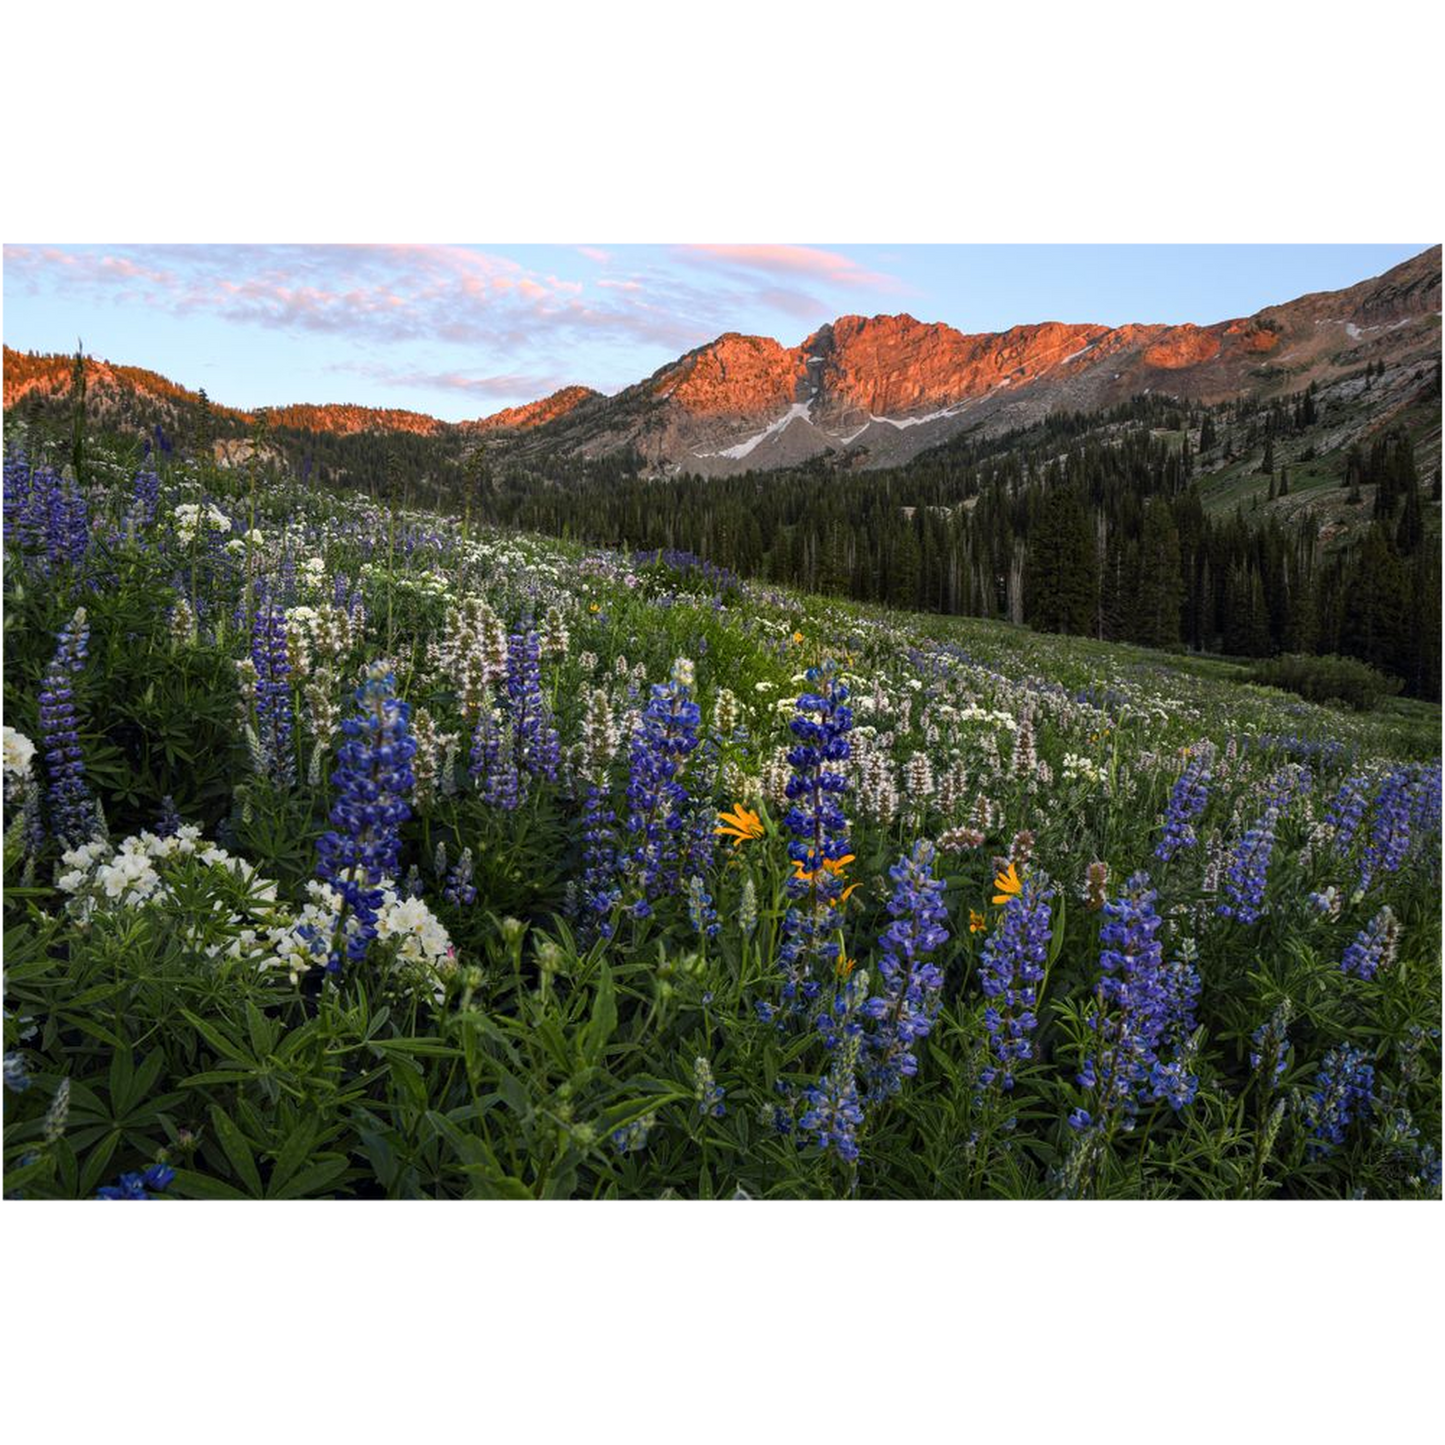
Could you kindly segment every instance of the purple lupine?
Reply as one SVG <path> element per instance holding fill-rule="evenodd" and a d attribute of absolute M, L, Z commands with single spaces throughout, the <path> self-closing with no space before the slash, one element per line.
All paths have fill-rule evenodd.
<path fill-rule="evenodd" d="M 900 1090 L 903 1079 L 916 1075 L 918 1064 L 912 1045 L 930 1033 L 939 1003 L 944 974 L 930 958 L 948 939 L 947 912 L 942 901 L 944 882 L 934 876 L 935 851 L 933 844 L 924 838 L 889 871 L 894 888 L 887 907 L 893 920 L 882 933 L 878 970 L 883 992 L 866 1000 L 862 1012 L 879 1025 L 865 1039 L 870 1093 L 884 1098 Z"/>
<path fill-rule="evenodd" d="M 594 783 L 588 790 L 584 804 L 582 820 L 583 851 L 582 898 L 600 937 L 610 938 L 614 930 L 611 914 L 622 896 L 618 881 L 618 860 L 614 827 L 615 815 L 608 805 L 605 791 Z"/>
<path fill-rule="evenodd" d="M 134 474 L 132 486 L 133 492 L 133 504 L 137 515 L 144 525 L 150 525 L 154 521 L 159 503 L 160 481 L 158 473 L 153 470 L 141 469 Z"/>
<path fill-rule="evenodd" d="M 175 1170 L 166 1164 L 157 1164 L 149 1167 L 143 1172 L 130 1172 L 122 1174 L 116 1184 L 103 1186 L 97 1190 L 96 1199 L 112 1201 L 145 1201 L 154 1198 L 152 1191 L 158 1192 L 168 1187 L 175 1177 Z"/>
<path fill-rule="evenodd" d="M 552 781 L 556 779 L 560 758 L 559 738 L 540 686 L 540 640 L 536 632 L 528 627 L 509 636 L 506 685 L 517 765 L 520 771 Z"/>
<path fill-rule="evenodd" d="M 1245 924 L 1256 922 L 1262 913 L 1268 871 L 1275 842 L 1276 811 L 1269 809 L 1236 843 L 1225 870 L 1222 886 L 1225 897 L 1217 906 L 1217 914 Z"/>
<path fill-rule="evenodd" d="M 691 803 L 689 792 L 680 779 L 680 772 L 697 745 L 701 711 L 692 697 L 693 668 L 689 660 L 677 659 L 670 682 L 652 686 L 650 698 L 633 732 L 629 763 L 626 828 L 630 840 L 624 857 L 634 913 L 640 918 L 650 915 L 652 902 L 669 884 L 677 882 L 678 850 L 688 825 Z"/>
<path fill-rule="evenodd" d="M 1198 977 L 1187 960 L 1167 964 L 1157 935 L 1161 925 L 1148 875 L 1141 872 L 1129 878 L 1119 896 L 1104 903 L 1101 931 L 1100 978 L 1095 991 L 1097 1007 L 1090 1020 L 1098 1046 L 1084 1058 L 1077 1083 L 1095 1093 L 1094 1121 L 1100 1122 L 1113 1113 L 1128 1121 L 1140 1101 L 1167 1101 L 1177 1110 L 1192 1101 L 1197 1085 L 1180 1054 L 1193 1025 L 1193 1011 L 1198 991 Z M 1173 1046 L 1176 1058 L 1163 1057 Z"/>
<path fill-rule="evenodd" d="M 442 891 L 444 899 L 455 907 L 468 907 L 475 902 L 477 891 L 473 883 L 474 869 L 472 850 L 468 847 L 464 849 L 458 861 L 447 871 Z"/>
<path fill-rule="evenodd" d="M 168 838 L 176 835 L 183 825 L 183 820 L 170 794 L 163 796 L 160 815 L 152 830 L 157 837 Z"/>
<path fill-rule="evenodd" d="M 1345 1141 L 1347 1131 L 1354 1119 L 1369 1112 L 1373 1104 L 1374 1070 L 1363 1051 L 1351 1045 L 1342 1045 L 1326 1054 L 1313 1088 L 1305 1098 L 1304 1113 L 1313 1133 L 1307 1149 L 1312 1158 L 1321 1157 Z"/>
<path fill-rule="evenodd" d="M 1398 871 L 1410 847 L 1414 775 L 1408 767 L 1393 771 L 1383 780 L 1375 796 L 1368 840 L 1361 856 L 1358 888 L 1362 892 L 1368 889 L 1379 874 Z"/>
<path fill-rule="evenodd" d="M 54 476 L 45 468 L 34 468 L 23 453 L 16 451 L 7 455 L 4 465 L 4 540 L 27 551 L 35 550 L 43 544 L 48 513 L 48 495 L 44 478 Z"/>
<path fill-rule="evenodd" d="M 1411 826 L 1413 834 L 1418 838 L 1423 838 L 1439 831 L 1441 826 L 1442 790 L 1442 764 L 1437 761 L 1428 765 L 1418 765 L 1416 774 L 1415 785 L 1412 791 Z"/>
<path fill-rule="evenodd" d="M 706 938 L 717 936 L 720 927 L 711 894 L 707 892 L 701 875 L 692 875 L 687 880 L 685 895 L 690 925 L 700 935 Z"/>
<path fill-rule="evenodd" d="M 469 773 L 479 781 L 481 799 L 491 806 L 512 812 L 521 805 L 522 786 L 517 764 L 510 722 L 500 722 L 489 709 L 484 709 L 473 731 L 470 753 Z"/>
<path fill-rule="evenodd" d="M 1212 746 L 1204 744 L 1194 750 L 1187 765 L 1171 789 L 1166 812 L 1163 837 L 1155 849 L 1155 856 L 1164 862 L 1172 859 L 1178 852 L 1196 845 L 1197 839 L 1193 825 L 1203 812 L 1208 800 L 1208 791 L 1211 780 Z"/>
<path fill-rule="evenodd" d="M 251 653 L 256 672 L 254 689 L 258 734 L 269 777 L 280 786 L 289 787 L 295 784 L 295 756 L 292 744 L 293 712 L 289 659 L 284 612 L 269 601 L 258 608 L 253 623 Z"/>
<path fill-rule="evenodd" d="M 1288 1027 L 1291 1015 L 1291 1007 L 1286 999 L 1275 1009 L 1269 1020 L 1259 1026 L 1252 1035 L 1253 1047 L 1249 1056 L 1250 1068 L 1259 1073 L 1266 1089 L 1271 1091 L 1287 1070 L 1291 1055 L 1291 1045 L 1288 1038 Z"/>
<path fill-rule="evenodd" d="M 376 918 L 382 899 L 380 882 L 398 875 L 401 825 L 411 816 L 407 799 L 414 784 L 410 764 L 416 745 L 408 733 L 410 706 L 395 697 L 395 679 L 380 666 L 374 666 L 356 694 L 359 715 L 342 720 L 346 740 L 338 750 L 339 764 L 332 777 L 339 794 L 329 816 L 333 827 L 318 842 L 318 874 L 338 891 L 357 923 L 346 943 L 346 953 L 353 962 L 364 957 L 376 931 Z M 331 972 L 339 971 L 342 959 L 334 945 L 327 966 Z"/>
<path fill-rule="evenodd" d="M 1326 813 L 1324 821 L 1334 832 L 1334 850 L 1342 856 L 1349 851 L 1368 806 L 1367 779 L 1364 774 L 1354 774 L 1347 778 L 1340 786 Z"/>
<path fill-rule="evenodd" d="M 810 1005 L 821 991 L 824 980 L 835 976 L 839 950 L 833 910 L 844 894 L 843 864 L 851 855 L 847 820 L 838 800 L 848 787 L 846 775 L 835 765 L 848 761 L 851 751 L 847 736 L 853 725 L 847 687 L 836 679 L 831 664 L 807 671 L 806 680 L 816 690 L 800 694 L 790 728 L 797 741 L 787 756 L 792 772 L 785 789 L 790 806 L 782 821 L 792 834 L 787 850 L 795 872 L 787 882 L 791 903 L 782 923 L 778 962 L 783 978 L 781 998 L 785 1010 L 796 1012 Z M 772 1018 L 771 1006 L 760 1002 L 757 1012 L 765 1019 Z"/>
<path fill-rule="evenodd" d="M 1398 921 L 1390 907 L 1384 906 L 1347 948 L 1341 962 L 1341 971 L 1368 980 L 1373 979 L 1378 971 L 1389 968 L 1396 958 L 1400 929 Z"/>
<path fill-rule="evenodd" d="M 73 478 L 54 479 L 49 489 L 45 539 L 47 556 L 52 567 L 65 565 L 77 567 L 84 561 L 90 542 L 90 529 L 88 508 L 84 497 Z"/>
<path fill-rule="evenodd" d="M 986 1086 L 996 1082 L 1006 1092 L 1014 1086 L 1014 1065 L 1028 1061 L 1033 1055 L 1032 1035 L 1037 1025 L 1038 986 L 1045 976 L 1048 947 L 1052 936 L 1051 902 L 1054 889 L 1031 876 L 1005 905 L 999 925 L 983 946 L 979 972 L 982 990 L 987 1001 L 984 1014 L 993 1060 L 980 1073 L 980 1082 Z"/>
<path fill-rule="evenodd" d="M 83 842 L 91 835 L 95 821 L 95 808 L 84 779 L 84 764 L 79 743 L 72 679 L 84 669 L 90 632 L 84 608 L 80 608 L 58 636 L 58 649 L 47 669 L 39 697 L 39 711 L 49 785 L 48 799 L 52 826 L 59 841 L 67 848 Z"/>
<path fill-rule="evenodd" d="M 808 1106 L 798 1122 L 800 1130 L 812 1135 L 816 1143 L 825 1149 L 831 1149 L 846 1163 L 856 1162 L 860 1152 L 856 1140 L 856 1128 L 865 1120 L 852 1066 L 841 1057 L 819 1084 L 805 1088 L 802 1094 Z"/>

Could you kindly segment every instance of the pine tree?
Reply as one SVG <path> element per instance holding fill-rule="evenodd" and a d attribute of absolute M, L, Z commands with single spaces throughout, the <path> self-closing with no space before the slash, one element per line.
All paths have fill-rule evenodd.
<path fill-rule="evenodd" d="M 1414 554 L 1421 545 L 1424 531 L 1418 484 L 1412 479 L 1406 490 L 1404 506 L 1395 536 L 1395 547 L 1398 554 L 1404 558 Z"/>
<path fill-rule="evenodd" d="M 1180 610 L 1183 594 L 1183 579 L 1181 574 L 1179 535 L 1167 504 L 1161 498 L 1154 498 L 1146 505 L 1140 541 L 1138 587 L 1133 634 L 1137 640 L 1149 645 L 1164 646 L 1176 644 L 1180 638 Z"/>
<path fill-rule="evenodd" d="M 1098 563 L 1091 524 L 1080 499 L 1072 489 L 1059 488 L 1046 496 L 1036 528 L 1031 529 L 1025 585 L 1025 617 L 1029 625 L 1045 631 L 1087 635 L 1094 627 L 1098 581 Z"/>

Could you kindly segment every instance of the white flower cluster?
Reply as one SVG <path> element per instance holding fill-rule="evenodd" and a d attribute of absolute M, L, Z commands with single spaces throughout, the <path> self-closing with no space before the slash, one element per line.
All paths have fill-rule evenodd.
<path fill-rule="evenodd" d="M 173 517 L 178 539 L 183 546 L 190 546 L 202 529 L 218 532 L 229 532 L 232 527 L 231 520 L 212 503 L 204 507 L 194 503 L 184 503 L 176 506 Z"/>
<path fill-rule="evenodd" d="M 36 749 L 34 743 L 25 735 L 9 725 L 3 725 L 3 776 L 4 794 L 7 799 L 21 791 L 29 777 L 32 763 Z"/>
<path fill-rule="evenodd" d="M 209 868 L 218 869 L 242 885 L 237 899 L 242 913 L 231 912 L 230 921 L 243 921 L 242 914 L 266 914 L 277 904 L 276 884 L 259 876 L 253 865 L 202 839 L 198 826 L 184 825 L 172 836 L 162 837 L 148 831 L 125 838 L 118 846 L 100 839 L 63 853 L 56 887 L 70 896 L 70 911 L 83 923 L 97 911 L 116 906 L 131 907 L 174 898 L 166 876 L 169 863 L 193 858 Z"/>
<path fill-rule="evenodd" d="M 324 966 L 333 946 L 343 946 L 359 927 L 354 915 L 341 922 L 343 897 L 327 884 L 311 879 L 306 886 L 308 897 L 298 912 L 278 901 L 276 884 L 260 876 L 251 864 L 202 839 L 198 826 L 184 825 L 170 838 L 143 831 L 116 846 L 100 840 L 64 852 L 57 887 L 69 896 L 69 911 L 81 925 L 106 912 L 162 904 L 185 919 L 182 935 L 208 958 L 245 959 L 263 971 L 284 971 L 294 983 L 310 968 Z M 383 878 L 376 927 L 376 941 L 387 950 L 405 983 L 430 990 L 439 1003 L 445 996 L 445 976 L 455 968 L 455 951 L 448 933 L 423 900 L 402 894 L 391 880 Z M 190 861 L 213 871 L 215 886 L 207 891 L 199 911 L 184 904 L 196 896 L 192 887 L 177 892 L 175 870 Z"/>
<path fill-rule="evenodd" d="M 963 722 L 978 721 L 995 728 L 1003 728 L 1013 733 L 1018 727 L 1017 719 L 1007 712 L 985 709 L 974 703 L 958 711 L 958 720 Z"/>
<path fill-rule="evenodd" d="M 1092 784 L 1098 784 L 1103 778 L 1102 769 L 1093 761 L 1083 756 L 1072 753 L 1065 753 L 1062 762 L 1061 771 L 1063 780 L 1067 782 L 1082 781 Z"/>

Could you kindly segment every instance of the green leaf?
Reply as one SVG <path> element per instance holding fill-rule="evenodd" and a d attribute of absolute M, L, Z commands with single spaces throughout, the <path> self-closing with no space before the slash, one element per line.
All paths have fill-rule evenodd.
<path fill-rule="evenodd" d="M 285 1186 L 273 1192 L 271 1197 L 279 1199 L 299 1198 L 309 1193 L 319 1192 L 345 1172 L 348 1167 L 348 1160 L 343 1157 L 317 1163 L 302 1171 L 289 1180 Z"/>
<path fill-rule="evenodd" d="M 249 1059 L 245 1049 L 213 1026 L 187 1010 L 181 1009 L 181 1014 L 222 1057 L 258 1063 L 258 1061 Z"/>
<path fill-rule="evenodd" d="M 597 991 L 590 1020 L 583 1034 L 582 1057 L 587 1064 L 596 1065 L 601 1062 L 606 1046 L 615 1030 L 618 1019 L 615 990 L 610 968 L 604 959 L 600 965 Z"/>
<path fill-rule="evenodd" d="M 281 1197 L 280 1190 L 285 1183 L 300 1167 L 313 1148 L 319 1126 L 315 1115 L 308 1114 L 302 1116 L 276 1156 L 267 1192 L 269 1197 Z"/>
<path fill-rule="evenodd" d="M 216 1199 L 243 1200 L 249 1197 L 229 1183 L 191 1170 L 178 1169 L 168 1191 L 182 1197 L 196 1199 Z"/>
<path fill-rule="evenodd" d="M 236 1174 L 250 1190 L 252 1197 L 261 1198 L 264 1192 L 259 1172 L 250 1146 L 238 1128 L 223 1110 L 218 1105 L 212 1105 L 210 1115 L 220 1143 Z"/>

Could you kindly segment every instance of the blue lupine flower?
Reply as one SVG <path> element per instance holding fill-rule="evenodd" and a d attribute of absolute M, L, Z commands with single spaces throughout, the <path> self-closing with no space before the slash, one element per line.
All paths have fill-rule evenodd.
<path fill-rule="evenodd" d="M 1411 827 L 1416 836 L 1425 837 L 1439 832 L 1441 826 L 1442 806 L 1442 765 L 1439 761 L 1426 765 L 1417 765 L 1415 785 L 1412 791 Z"/>
<path fill-rule="evenodd" d="M 1212 746 L 1205 744 L 1195 748 L 1186 767 L 1171 789 L 1166 812 L 1163 837 L 1155 849 L 1155 856 L 1164 861 L 1170 860 L 1180 851 L 1195 846 L 1197 840 L 1193 824 L 1203 812 L 1208 800 L 1208 791 L 1212 776 L 1210 768 L 1213 758 Z"/>
<path fill-rule="evenodd" d="M 1388 905 L 1382 908 L 1347 948 L 1341 962 L 1341 971 L 1369 980 L 1382 968 L 1387 968 L 1395 959 L 1399 936 L 1399 924 Z"/>
<path fill-rule="evenodd" d="M 803 1095 L 807 1108 L 798 1122 L 799 1129 L 810 1135 L 821 1148 L 834 1150 L 844 1162 L 852 1163 L 858 1159 L 860 1151 L 856 1139 L 856 1129 L 865 1119 L 851 1063 L 841 1056 L 820 1083 L 803 1089 Z"/>
<path fill-rule="evenodd" d="M 705 1057 L 697 1056 L 694 1065 L 694 1091 L 699 1114 L 719 1118 L 725 1116 L 726 1110 L 723 1102 L 725 1090 L 716 1084 L 709 1061 Z"/>
<path fill-rule="evenodd" d="M 648 1114 L 644 1117 L 612 1131 L 610 1138 L 613 1148 L 620 1154 L 640 1152 L 645 1148 L 651 1130 L 656 1124 L 655 1114 Z"/>
<path fill-rule="evenodd" d="M 1298 764 L 1287 764 L 1267 780 L 1264 789 L 1265 810 L 1283 813 L 1293 801 L 1308 794 L 1313 789 L 1313 776 L 1308 767 Z"/>
<path fill-rule="evenodd" d="M 1347 1130 L 1356 1117 L 1361 1117 L 1369 1112 L 1373 1103 L 1374 1070 L 1363 1051 L 1351 1045 L 1342 1045 L 1326 1054 L 1313 1088 L 1305 1099 L 1305 1115 L 1313 1135 L 1309 1148 L 1310 1157 L 1320 1157 L 1345 1141 Z"/>
<path fill-rule="evenodd" d="M 915 1075 L 919 1064 L 913 1052 L 914 1042 L 929 1035 L 938 1006 L 944 974 L 928 957 L 948 940 L 947 913 L 942 901 L 943 881 L 933 876 L 935 853 L 933 844 L 925 839 L 916 841 L 911 856 L 904 856 L 889 872 L 895 887 L 887 908 L 894 921 L 883 931 L 878 971 L 884 987 L 882 993 L 866 1000 L 862 1012 L 879 1025 L 866 1039 L 870 1092 L 885 1098 L 899 1090 L 903 1079 Z"/>
<path fill-rule="evenodd" d="M 83 562 L 90 543 L 90 528 L 87 504 L 75 482 L 71 478 L 58 479 L 50 486 L 47 499 L 46 547 L 47 555 L 52 566 L 66 565 L 78 566 Z"/>
<path fill-rule="evenodd" d="M 129 1172 L 121 1175 L 116 1184 L 103 1186 L 97 1191 L 96 1198 L 104 1200 L 150 1200 L 155 1192 L 163 1191 L 173 1181 L 175 1172 L 170 1166 L 156 1163 L 142 1172 Z"/>
<path fill-rule="evenodd" d="M 281 787 L 292 786 L 295 781 L 295 755 L 292 743 L 293 723 L 292 696 L 284 614 L 279 607 L 268 601 L 257 609 L 253 624 L 251 654 L 256 673 L 254 688 L 258 735 L 268 776 Z"/>
<path fill-rule="evenodd" d="M 540 687 L 540 640 L 535 630 L 526 629 L 513 633 L 509 638 L 506 685 L 518 771 L 551 781 L 556 779 L 560 758 L 559 739 Z"/>
<path fill-rule="evenodd" d="M 582 898 L 600 936 L 610 939 L 614 930 L 611 915 L 621 896 L 617 873 L 618 861 L 614 829 L 615 815 L 607 804 L 605 792 L 598 784 L 588 788 L 582 816 L 583 861 Z"/>
<path fill-rule="evenodd" d="M 482 800 L 490 805 L 508 811 L 515 811 L 521 804 L 521 782 L 510 722 L 500 722 L 489 709 L 484 708 L 473 732 L 470 754 L 469 773 L 480 781 Z"/>
<path fill-rule="evenodd" d="M 719 930 L 716 912 L 712 905 L 712 896 L 706 891 L 703 879 L 695 874 L 687 880 L 686 897 L 689 920 L 694 930 L 705 937 L 715 937 Z"/>
<path fill-rule="evenodd" d="M 1442 1185 L 1442 1161 L 1439 1149 L 1434 1144 L 1426 1143 L 1419 1147 L 1415 1164 L 1414 1175 L 1420 1186 L 1438 1192 Z"/>
<path fill-rule="evenodd" d="M 1198 978 L 1188 958 L 1166 963 L 1157 935 L 1161 925 L 1148 875 L 1140 872 L 1128 880 L 1119 896 L 1104 903 L 1101 931 L 1100 978 L 1096 988 L 1098 1007 L 1090 1021 L 1098 1040 L 1097 1052 L 1086 1056 L 1078 1081 L 1085 1087 L 1097 1090 L 1100 1115 L 1118 1110 L 1125 1120 L 1131 1118 L 1139 1101 L 1166 1101 L 1178 1111 L 1192 1101 L 1198 1085 L 1188 1069 L 1187 1039 L 1193 1029 L 1193 1011 L 1198 992 Z"/>
<path fill-rule="evenodd" d="M 15 1092 L 23 1092 L 31 1086 L 26 1058 L 19 1050 L 10 1050 L 3 1055 L 3 1078 L 5 1087 Z"/>
<path fill-rule="evenodd" d="M 1013 1088 L 1015 1066 L 1032 1058 L 1032 1035 L 1037 1025 L 1038 984 L 1043 980 L 1051 934 L 1051 904 L 1053 889 L 1030 876 L 1005 906 L 998 926 L 985 942 L 978 972 L 987 1003 L 983 1014 L 993 1060 L 980 1073 L 980 1082 L 986 1086 L 996 1081 L 1005 1092 Z"/>
<path fill-rule="evenodd" d="M 844 893 L 842 869 L 851 857 L 847 821 L 838 800 L 848 787 L 846 776 L 835 766 L 851 756 L 847 735 L 852 726 L 852 711 L 847 705 L 848 690 L 835 676 L 831 665 L 807 671 L 807 680 L 816 690 L 799 695 L 790 729 L 797 741 L 787 756 L 793 772 L 785 788 L 791 805 L 782 822 L 793 834 L 787 849 L 795 871 L 787 885 L 792 903 L 782 922 L 779 964 L 783 976 L 782 1001 L 786 1009 L 795 1012 L 814 1002 L 825 981 L 835 976 L 839 950 L 835 910 Z M 766 1018 L 772 1014 L 764 1003 L 759 1010 Z"/>
<path fill-rule="evenodd" d="M 174 836 L 183 825 L 183 821 L 171 795 L 167 794 L 162 799 L 161 813 L 152 830 L 157 837 L 166 838 Z"/>
<path fill-rule="evenodd" d="M 1360 862 L 1359 889 L 1365 891 L 1380 873 L 1392 873 L 1398 871 L 1410 846 L 1412 817 L 1414 810 L 1413 785 L 1416 779 L 1410 768 L 1401 768 L 1393 771 L 1383 780 L 1375 796 L 1369 836 Z"/>
<path fill-rule="evenodd" d="M 416 746 L 408 734 L 409 705 L 395 698 L 395 678 L 379 666 L 374 666 L 356 695 L 360 715 L 343 720 L 342 728 L 348 740 L 338 749 L 339 764 L 332 778 L 340 794 L 329 815 L 333 828 L 318 841 L 318 874 L 340 892 L 357 925 L 347 942 L 347 954 L 354 962 L 364 957 L 376 931 L 376 919 L 381 900 L 380 881 L 398 875 L 401 825 L 411 816 L 407 799 L 413 784 L 410 762 Z M 334 947 L 327 967 L 334 972 L 340 969 L 341 959 Z"/>
<path fill-rule="evenodd" d="M 477 891 L 473 883 L 474 866 L 472 851 L 470 847 L 464 849 L 460 858 L 447 872 L 443 888 L 443 897 L 455 907 L 467 907 L 476 901 Z"/>
<path fill-rule="evenodd" d="M 84 764 L 80 748 L 71 678 L 82 671 L 86 659 L 89 633 L 85 610 L 81 607 L 59 635 L 59 646 L 47 670 L 39 697 L 39 710 L 49 784 L 50 811 L 53 828 L 63 846 L 70 847 L 87 840 L 95 824 L 94 805 L 84 779 Z"/>
<path fill-rule="evenodd" d="M 1324 821 L 1334 832 L 1334 849 L 1341 857 L 1349 851 L 1368 806 L 1368 797 L 1365 790 L 1368 780 L 1364 774 L 1354 774 L 1347 778 L 1341 785 L 1327 810 Z"/>
<path fill-rule="evenodd" d="M 1245 924 L 1254 923 L 1262 914 L 1267 875 L 1275 841 L 1276 811 L 1270 808 L 1241 838 L 1235 846 L 1225 871 L 1223 890 L 1226 896 L 1217 906 L 1217 914 Z"/>
<path fill-rule="evenodd" d="M 144 525 L 149 525 L 154 522 L 159 502 L 160 480 L 158 473 L 153 470 L 142 469 L 136 472 L 133 479 L 133 504 L 137 515 Z"/>
<path fill-rule="evenodd" d="M 1251 1068 L 1260 1073 L 1268 1087 L 1272 1087 L 1285 1073 L 1289 1065 L 1291 1046 L 1288 1037 L 1290 1007 L 1287 1001 L 1277 1007 L 1269 1020 L 1259 1026 L 1251 1036 L 1254 1047 L 1249 1056 Z"/>
<path fill-rule="evenodd" d="M 640 918 L 649 915 L 651 902 L 678 881 L 678 849 L 689 829 L 692 799 L 680 775 L 690 755 L 697 747 L 701 712 L 691 693 L 692 663 L 678 658 L 670 682 L 653 686 L 648 702 L 633 733 L 629 759 L 626 827 L 629 840 L 624 859 L 634 911 Z"/>

